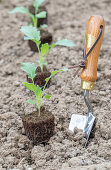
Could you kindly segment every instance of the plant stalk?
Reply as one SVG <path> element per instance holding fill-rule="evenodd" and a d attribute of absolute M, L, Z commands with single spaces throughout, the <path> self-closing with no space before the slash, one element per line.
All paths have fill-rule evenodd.
<path fill-rule="evenodd" d="M 38 20 L 35 16 L 34 19 L 34 27 L 36 27 L 37 29 L 37 24 Z"/>

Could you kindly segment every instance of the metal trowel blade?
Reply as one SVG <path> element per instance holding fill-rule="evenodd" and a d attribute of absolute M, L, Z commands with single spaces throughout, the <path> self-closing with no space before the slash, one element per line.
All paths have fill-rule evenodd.
<path fill-rule="evenodd" d="M 91 131 L 93 128 L 95 120 L 95 118 L 92 113 L 90 114 L 89 114 L 86 126 L 85 125 L 84 131 L 87 135 L 87 139 L 85 145 L 86 148 L 91 132 Z"/>
<path fill-rule="evenodd" d="M 74 114 L 71 116 L 71 120 L 69 126 L 69 131 L 70 129 L 73 133 L 74 131 L 74 129 L 77 128 L 83 130 L 83 132 L 87 134 L 87 141 L 86 139 L 85 148 L 88 142 L 89 137 L 94 124 L 95 118 L 92 114 L 89 114 L 89 116 L 86 116 Z"/>

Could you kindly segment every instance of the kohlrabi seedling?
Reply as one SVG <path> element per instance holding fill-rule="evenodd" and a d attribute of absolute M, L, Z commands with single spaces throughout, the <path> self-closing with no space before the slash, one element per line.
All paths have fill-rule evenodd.
<path fill-rule="evenodd" d="M 45 0 L 33 0 L 33 6 L 35 10 L 35 14 L 34 15 L 31 13 L 30 12 L 27 8 L 23 7 L 24 6 L 14 8 L 13 10 L 9 12 L 10 14 L 17 13 L 24 13 L 29 15 L 32 21 L 32 25 L 35 27 L 37 27 L 38 21 L 38 19 L 42 18 L 46 18 L 46 11 L 41 11 L 43 12 L 38 13 L 38 10 L 41 5 L 44 1 Z M 43 28 L 48 27 L 46 26 L 48 25 L 44 24 L 39 27 Z"/>
<path fill-rule="evenodd" d="M 30 83 L 24 82 L 24 86 L 35 94 L 36 100 L 29 99 L 25 102 L 27 102 L 31 104 L 35 104 L 38 110 L 39 117 L 40 115 L 40 109 L 42 105 L 43 100 L 46 99 L 50 99 L 51 95 L 47 94 L 44 93 L 45 89 L 47 85 L 47 84 L 52 77 L 57 73 L 62 72 L 60 71 L 65 71 L 69 70 L 67 69 L 56 70 L 52 72 L 51 73 L 50 77 L 46 78 L 45 80 L 46 82 L 43 88 L 43 89 L 38 86 L 37 84 L 37 87 L 34 83 L 33 79 L 35 76 L 36 67 L 35 67 L 33 63 L 22 63 L 22 67 L 21 69 L 27 73 L 29 78 L 31 78 L 31 79 L 33 83 Z"/>
<path fill-rule="evenodd" d="M 71 41 L 73 40 L 68 40 L 66 39 L 60 40 L 55 43 L 51 45 L 47 44 L 49 43 L 41 44 L 40 37 L 40 31 L 35 28 L 36 27 L 30 26 L 22 26 L 20 30 L 22 31 L 20 32 L 23 32 L 25 36 L 24 39 L 25 40 L 32 40 L 36 45 L 39 52 L 39 58 L 38 62 L 40 67 L 41 67 L 41 71 L 43 71 L 43 69 L 44 65 L 48 64 L 46 62 L 46 58 L 51 49 L 55 47 L 56 46 L 60 45 L 61 46 L 72 47 L 76 45 Z"/>

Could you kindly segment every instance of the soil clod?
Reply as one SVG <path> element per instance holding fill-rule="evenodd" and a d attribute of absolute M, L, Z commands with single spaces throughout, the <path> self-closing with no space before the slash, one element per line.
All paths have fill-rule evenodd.
<path fill-rule="evenodd" d="M 35 84 L 41 86 L 39 87 L 43 87 L 44 86 L 46 82 L 45 79 L 49 77 L 51 75 L 51 71 L 50 73 L 44 65 L 43 69 L 43 73 L 41 70 L 40 66 L 38 66 L 36 70 L 36 76 L 34 78 L 34 82 Z M 30 78 L 29 79 L 27 75 L 27 81 L 30 83 L 32 83 L 32 81 Z M 47 85 L 48 88 L 50 84 L 50 82 L 51 80 L 50 79 Z"/>
<path fill-rule="evenodd" d="M 54 120 L 54 116 L 48 111 L 43 108 L 41 108 L 41 113 L 39 117 L 38 112 L 38 111 L 35 112 L 29 115 L 22 117 L 23 124 L 24 126 L 25 132 L 29 139 L 32 140 L 35 145 L 41 143 L 46 143 L 54 133 L 54 126 L 55 128 Z"/>
<path fill-rule="evenodd" d="M 40 37 L 41 44 L 42 44 L 46 43 L 51 44 L 52 40 L 52 34 L 45 30 L 41 29 L 40 28 L 41 39 Z M 32 51 L 37 52 L 38 52 L 37 46 L 36 45 L 33 41 L 29 40 L 28 43 L 29 41 L 29 46 Z"/>

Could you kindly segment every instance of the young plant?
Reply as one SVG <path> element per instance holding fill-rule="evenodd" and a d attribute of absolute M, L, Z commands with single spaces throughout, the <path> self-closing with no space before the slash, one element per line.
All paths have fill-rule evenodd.
<path fill-rule="evenodd" d="M 62 46 L 71 47 L 75 46 L 75 44 L 71 41 L 73 40 L 68 40 L 66 39 L 60 40 L 55 43 L 51 45 L 47 44 L 49 43 L 41 44 L 40 37 L 40 31 L 35 28 L 36 27 L 30 26 L 22 26 L 20 30 L 20 31 L 24 33 L 25 37 L 24 36 L 24 40 L 32 40 L 36 45 L 39 52 L 39 58 L 38 62 L 40 67 L 41 67 L 41 71 L 43 71 L 43 69 L 44 65 L 48 64 L 46 62 L 46 58 L 51 49 L 58 45 Z"/>
<path fill-rule="evenodd" d="M 35 10 L 35 14 L 34 15 L 31 13 L 30 12 L 27 8 L 23 7 L 24 6 L 14 8 L 13 10 L 9 12 L 10 14 L 17 13 L 24 13 L 28 15 L 31 19 L 32 21 L 32 25 L 35 27 L 37 27 L 38 21 L 38 19 L 42 18 L 46 18 L 46 11 L 43 11 L 38 13 L 38 10 L 41 5 L 44 1 L 45 0 L 33 0 L 33 6 Z M 43 28 L 48 27 L 46 26 L 48 25 L 44 24 L 39 27 Z"/>
<path fill-rule="evenodd" d="M 46 99 L 50 99 L 51 95 L 47 94 L 44 93 L 45 89 L 47 85 L 47 84 L 52 77 L 56 74 L 62 71 L 66 71 L 69 69 L 54 70 L 56 71 L 51 72 L 51 73 L 50 77 L 46 78 L 45 80 L 46 82 L 43 88 L 43 89 L 38 86 L 37 84 L 37 87 L 34 83 L 33 79 L 35 76 L 36 67 L 35 67 L 33 63 L 22 63 L 22 67 L 21 69 L 27 73 L 29 78 L 31 78 L 33 83 L 30 83 L 24 82 L 24 86 L 35 94 L 36 100 L 34 100 L 30 99 L 26 100 L 26 102 L 31 104 L 35 104 L 38 110 L 39 117 L 40 115 L 40 111 L 42 104 L 43 100 Z"/>

